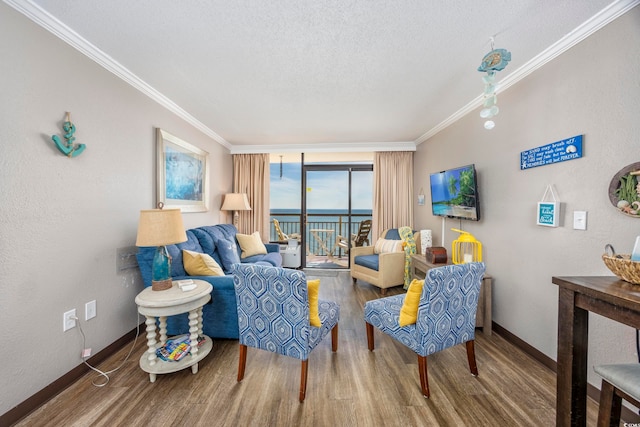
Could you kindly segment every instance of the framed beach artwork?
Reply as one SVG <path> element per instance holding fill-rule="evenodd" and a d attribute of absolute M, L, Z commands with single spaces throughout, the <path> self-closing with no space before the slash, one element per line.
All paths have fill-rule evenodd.
<path fill-rule="evenodd" d="M 157 201 L 163 203 L 168 208 L 180 208 L 182 212 L 201 212 L 208 211 L 209 187 L 208 152 L 186 142 L 163 130 L 157 128 Z"/>

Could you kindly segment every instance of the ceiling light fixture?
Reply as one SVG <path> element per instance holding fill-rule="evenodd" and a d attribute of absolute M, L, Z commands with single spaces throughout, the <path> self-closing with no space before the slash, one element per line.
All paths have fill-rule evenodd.
<path fill-rule="evenodd" d="M 486 120 L 484 124 L 485 129 L 490 130 L 495 127 L 495 122 L 491 119 L 499 113 L 499 109 L 497 105 L 497 99 L 495 83 L 495 79 L 496 71 L 500 71 L 505 68 L 508 63 L 511 59 L 511 53 L 505 49 L 494 49 L 494 38 L 490 36 L 491 51 L 484 56 L 481 64 L 477 70 L 481 72 L 486 72 L 486 75 L 482 78 L 485 85 L 483 107 L 480 113 L 480 117 Z"/>

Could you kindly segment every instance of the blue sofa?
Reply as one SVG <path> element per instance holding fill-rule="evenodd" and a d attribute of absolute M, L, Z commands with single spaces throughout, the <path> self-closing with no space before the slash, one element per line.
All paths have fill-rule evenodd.
<path fill-rule="evenodd" d="M 192 229 L 186 231 L 188 241 L 181 243 L 167 246 L 168 251 L 172 258 L 171 273 L 173 281 L 187 278 L 204 280 L 212 284 L 211 301 L 203 307 L 203 331 L 205 335 L 214 338 L 221 338 L 238 339 L 238 322 L 236 300 L 231 266 L 236 262 L 261 264 L 271 266 L 282 267 L 282 258 L 279 252 L 279 245 L 266 243 L 267 254 L 253 256 L 240 259 L 241 251 L 236 239 L 237 230 L 233 224 L 220 224 L 211 226 L 204 226 Z M 222 268 L 226 276 L 189 276 L 183 268 L 182 249 L 209 254 Z M 136 255 L 145 287 L 151 286 L 152 276 L 152 263 L 156 247 L 141 247 Z M 183 334 L 189 332 L 187 313 L 167 318 L 167 326 L 168 334 L 173 335 Z"/>

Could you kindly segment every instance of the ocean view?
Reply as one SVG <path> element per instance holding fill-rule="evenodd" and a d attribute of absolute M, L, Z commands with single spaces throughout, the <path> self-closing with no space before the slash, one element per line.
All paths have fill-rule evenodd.
<path fill-rule="evenodd" d="M 337 235 L 347 236 L 351 233 L 357 232 L 360 222 L 367 219 L 371 219 L 372 211 L 369 209 L 352 209 L 351 223 L 349 227 L 348 209 L 311 209 L 307 211 L 308 217 L 308 229 L 325 229 L 334 230 L 331 236 L 327 237 L 332 245 Z M 271 209 L 271 220 L 276 219 L 280 224 L 282 231 L 286 234 L 300 233 L 300 217 L 301 213 L 300 209 Z M 277 239 L 273 225 L 271 227 L 271 240 L 277 240 Z M 307 238 L 309 241 L 309 234 L 307 231 Z"/>

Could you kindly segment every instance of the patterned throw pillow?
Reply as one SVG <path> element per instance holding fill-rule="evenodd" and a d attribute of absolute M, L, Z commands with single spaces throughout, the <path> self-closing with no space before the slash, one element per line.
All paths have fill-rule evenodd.
<path fill-rule="evenodd" d="M 230 272 L 233 264 L 240 263 L 240 259 L 235 241 L 219 238 L 215 242 L 221 262 L 225 272 Z"/>
<path fill-rule="evenodd" d="M 186 272 L 192 276 L 223 276 L 224 274 L 223 270 L 211 256 L 207 254 L 186 250 L 182 250 L 183 258 L 183 265 Z"/>
<path fill-rule="evenodd" d="M 250 235 L 242 234 L 236 234 L 236 238 L 239 244 L 242 251 L 241 258 L 245 258 L 251 256 L 261 254 L 267 254 L 267 250 L 261 239 L 260 233 L 257 231 Z"/>
<path fill-rule="evenodd" d="M 320 279 L 316 279 L 307 281 L 308 291 L 309 310 L 310 320 L 310 325 L 316 327 L 321 327 L 322 325 L 321 321 L 319 317 L 318 300 L 319 289 L 320 283 Z"/>
<path fill-rule="evenodd" d="M 413 279 L 413 280 L 410 284 L 401 309 L 399 319 L 399 325 L 403 327 L 417 322 L 417 313 L 424 282 L 424 280 Z"/>
<path fill-rule="evenodd" d="M 402 240 L 388 240 L 379 238 L 376 243 L 374 247 L 374 253 L 379 254 L 383 253 L 396 252 L 402 252 L 403 248 L 402 247 Z"/>

